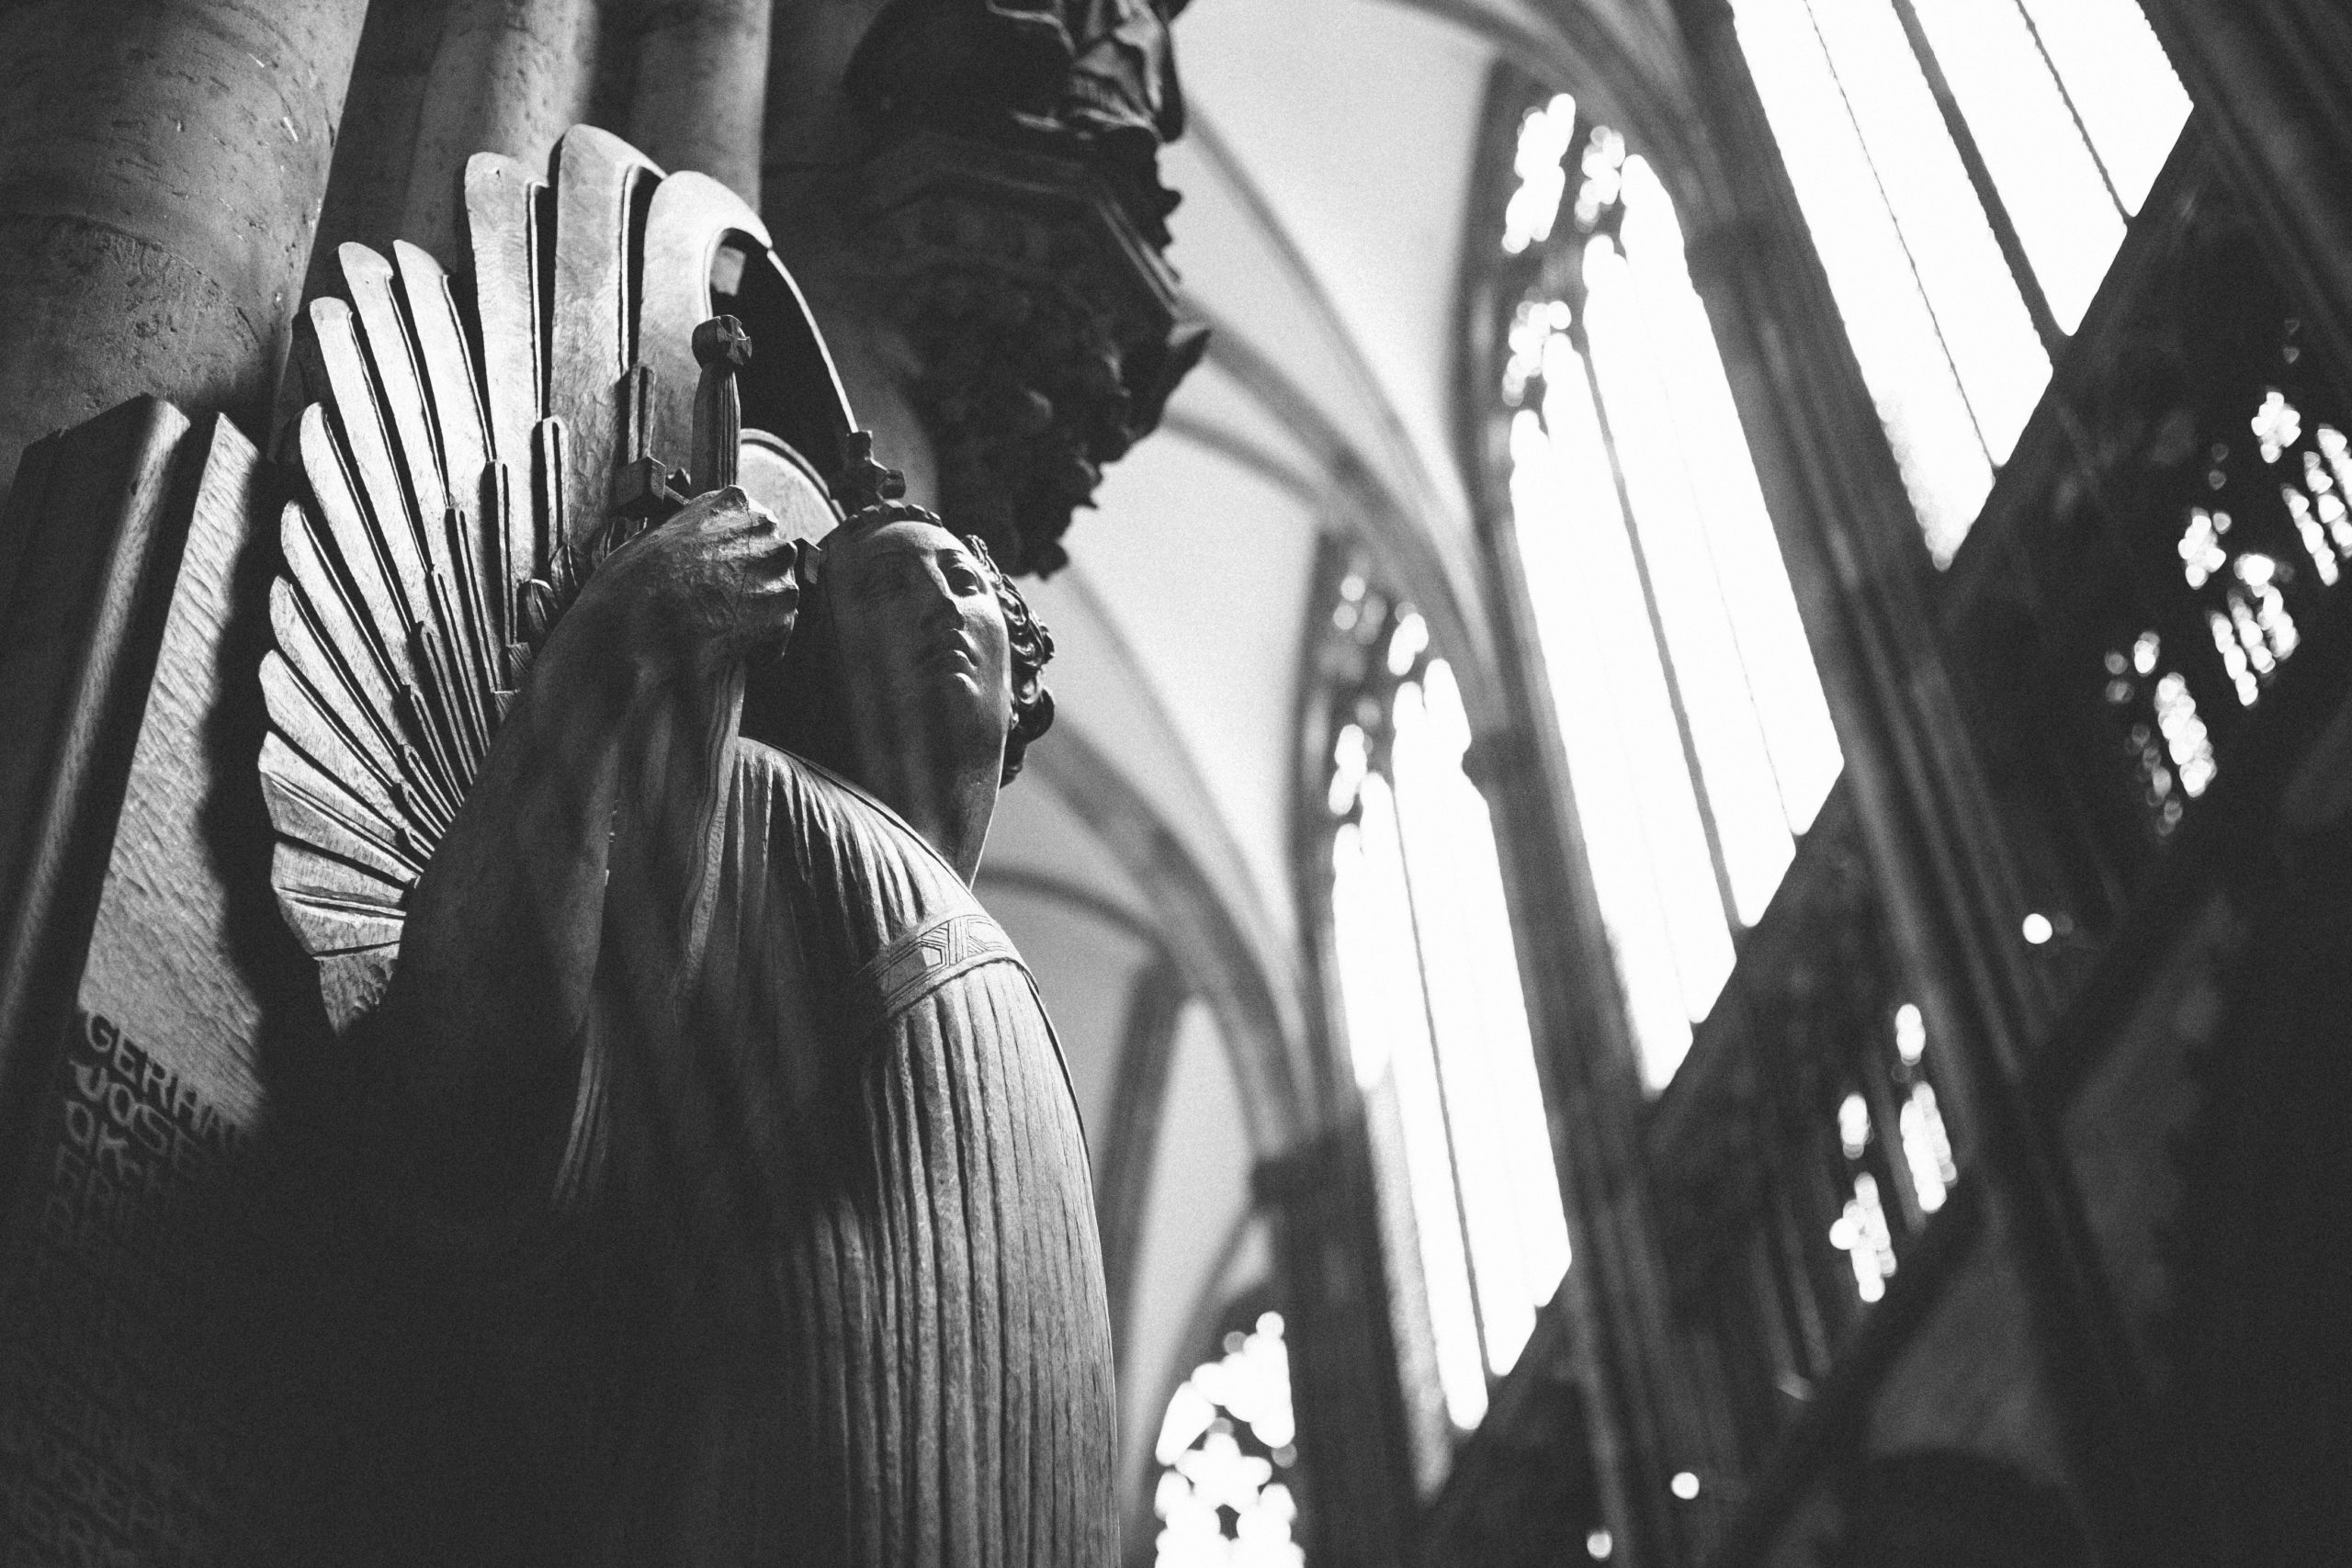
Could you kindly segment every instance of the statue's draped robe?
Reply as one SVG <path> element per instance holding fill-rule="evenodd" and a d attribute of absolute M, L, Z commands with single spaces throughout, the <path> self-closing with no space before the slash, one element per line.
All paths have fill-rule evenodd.
<path fill-rule="evenodd" d="M 551 1205 L 575 1270 L 616 1269 L 631 1311 L 597 1421 L 606 1427 L 584 1532 L 613 1564 L 1110 1565 L 1115 1554 L 1113 1362 L 1085 1149 L 1060 1051 L 1028 971 L 950 866 L 887 807 L 833 773 L 758 743 L 734 739 L 718 767 L 715 801 L 656 803 L 616 818 L 603 944 L 569 1145 Z"/>

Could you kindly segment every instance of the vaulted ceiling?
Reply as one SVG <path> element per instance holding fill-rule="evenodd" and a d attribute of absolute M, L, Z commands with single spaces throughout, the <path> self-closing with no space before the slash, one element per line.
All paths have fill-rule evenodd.
<path fill-rule="evenodd" d="M 1291 835 L 1299 753 L 1300 678 L 1319 539 L 1347 539 L 1427 615 L 1476 712 L 1491 702 L 1488 615 L 1473 546 L 1471 500 L 1456 440 L 1456 333 L 1469 192 L 1490 73 L 1500 57 L 1566 89 L 1673 161 L 1688 97 L 1668 0 L 1193 0 L 1175 28 L 1190 129 L 1161 158 L 1164 181 L 1182 195 L 1171 252 L 1193 312 L 1214 329 L 1207 358 L 1177 392 L 1161 429 L 1108 471 L 1096 502 L 1067 536 L 1073 564 L 1031 593 L 1062 649 L 1052 671 L 1060 724 L 1006 800 L 979 887 L 1037 970 L 1085 1105 L 1109 1249 L 1131 1496 L 1142 1496 L 1161 1407 L 1207 1345 L 1226 1303 L 1266 1281 L 1272 1253 L 1250 1196 L 1253 1164 L 1291 1145 L 1313 1122 L 1315 1066 Z"/>
<path fill-rule="evenodd" d="M 1487 627 L 1454 428 L 1456 312 L 1467 194 L 1491 66 L 1538 32 L 1560 67 L 1584 58 L 1532 0 L 1396 5 L 1374 0 L 1193 0 L 1175 28 L 1191 127 L 1162 157 L 1163 178 L 1182 195 L 1171 253 L 1193 312 L 1214 328 L 1208 359 L 1178 390 L 1161 430 L 1114 466 L 1068 539 L 1073 564 L 1031 593 L 1062 650 L 1051 672 L 1060 718 L 1002 807 L 979 889 L 1030 959 L 1056 1018 L 1087 1118 L 1104 1219 L 1119 1344 L 1126 1471 L 1138 1496 L 1166 1396 L 1203 1354 L 1225 1303 L 1266 1280 L 1272 1254 L 1250 1197 L 1254 1162 L 1288 1147 L 1312 1122 L 1314 1067 L 1291 842 L 1302 663 L 1319 539 L 1348 537 L 1424 609 L 1443 645 L 1473 674 L 1485 664 Z M 1657 57 L 1660 20 L 1643 0 L 1589 7 L 1607 49 Z"/>

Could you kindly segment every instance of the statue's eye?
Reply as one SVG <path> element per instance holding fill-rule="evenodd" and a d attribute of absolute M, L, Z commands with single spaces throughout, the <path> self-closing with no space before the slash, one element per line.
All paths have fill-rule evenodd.
<path fill-rule="evenodd" d="M 946 563 L 944 575 L 951 587 L 959 594 L 970 594 L 979 592 L 983 584 L 977 571 L 960 562 L 951 561 Z"/>

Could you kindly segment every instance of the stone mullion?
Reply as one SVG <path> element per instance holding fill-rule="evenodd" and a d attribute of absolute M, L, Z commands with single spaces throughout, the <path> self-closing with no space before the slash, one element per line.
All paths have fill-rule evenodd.
<path fill-rule="evenodd" d="M 1715 1451 L 1706 1411 L 1662 1325 L 1672 1313 L 1638 1145 L 1644 1097 L 1596 897 L 1575 846 L 1580 842 L 1524 574 L 1497 501 L 1482 505 L 1482 552 L 1498 616 L 1496 673 L 1505 709 L 1518 717 L 1513 729 L 1480 736 L 1468 761 L 1492 813 L 1537 1060 L 1552 1113 L 1554 1152 L 1577 1255 L 1560 1287 L 1575 1335 L 1578 1376 L 1590 1391 L 1592 1451 L 1622 1568 L 1656 1568 L 1693 1559 L 1667 1485 L 1671 1473 Z"/>
<path fill-rule="evenodd" d="M 2018 228 L 1911 0 L 1892 0 L 1893 7 L 1971 185 L 1984 209 L 1984 217 L 2047 355 L 2054 362 L 2063 352 L 2068 336 L 2060 327 Z"/>
<path fill-rule="evenodd" d="M 1699 753 L 1677 652 L 1669 637 L 1617 438 L 1613 418 L 1589 334 L 1588 298 L 1579 289 L 1572 301 L 1577 312 L 1567 334 L 1582 369 L 1618 504 L 1619 524 L 1627 544 L 1680 748 L 1725 923 L 1736 944 L 1746 933 L 1731 880 L 1713 797 Z"/>
<path fill-rule="evenodd" d="M 1970 728 L 1938 647 L 1924 549 L 1872 406 L 1723 0 L 1682 0 L 1679 8 L 1728 188 L 1741 193 L 1724 227 L 1700 231 L 1691 247 L 1693 277 L 1713 321 L 1815 646 L 1890 925 L 1933 1032 L 1954 1045 L 1945 1057 L 1973 1169 L 2007 1215 L 2034 1295 L 2042 1365 L 2067 1411 L 2072 1454 L 2103 1560 L 2139 1561 L 2145 1519 L 2145 1467 L 2136 1463 L 2138 1383 L 2061 1156 L 2019 1091 L 2023 1055 L 2049 1022 L 2050 1003 L 2009 927 L 2017 906 L 2014 879 L 1966 739 Z"/>

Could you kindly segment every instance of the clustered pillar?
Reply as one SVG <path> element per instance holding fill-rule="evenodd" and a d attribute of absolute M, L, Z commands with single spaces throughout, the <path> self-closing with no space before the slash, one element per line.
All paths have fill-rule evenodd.
<path fill-rule="evenodd" d="M 32 0 L 0 14 L 0 500 L 25 445 L 141 392 L 156 392 L 190 407 L 255 417 L 267 402 L 303 280 L 367 0 Z"/>
<path fill-rule="evenodd" d="M 773 0 L 27 0 L 0 13 L 0 502 L 26 445 L 141 392 L 160 393 L 196 412 L 225 411 L 259 438 L 301 299 L 334 284 L 334 248 L 352 239 L 381 249 L 404 237 L 462 266 L 459 187 L 466 159 L 485 149 L 541 167 L 564 129 L 582 121 L 610 125 L 668 169 L 703 171 L 758 204 Z"/>
<path fill-rule="evenodd" d="M 421 244 L 449 265 L 460 263 L 459 191 L 465 162 L 479 150 L 503 153 L 538 169 L 566 128 L 589 118 L 599 17 L 594 0 L 453 0 L 447 10 L 425 80 L 398 236 Z"/>
<path fill-rule="evenodd" d="M 767 92 L 773 0 L 693 0 L 684 4 L 641 5 L 642 19 L 625 44 L 634 65 L 622 134 L 664 169 L 704 173 L 731 187 L 755 209 L 760 206 L 762 137 Z"/>

